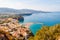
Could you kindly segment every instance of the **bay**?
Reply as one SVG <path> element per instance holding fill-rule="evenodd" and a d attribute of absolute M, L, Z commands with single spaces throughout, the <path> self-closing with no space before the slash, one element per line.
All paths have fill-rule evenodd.
<path fill-rule="evenodd" d="M 51 26 L 55 24 L 60 24 L 60 13 L 36 13 L 34 14 L 33 14 L 29 16 L 24 16 L 24 23 L 30 22 L 37 23 L 43 23 L 45 25 Z"/>

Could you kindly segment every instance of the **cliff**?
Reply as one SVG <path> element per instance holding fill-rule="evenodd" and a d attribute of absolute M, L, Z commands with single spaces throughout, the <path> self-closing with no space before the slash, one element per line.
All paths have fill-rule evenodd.
<path fill-rule="evenodd" d="M 18 20 L 13 18 L 6 18 L 2 19 L 0 18 L 1 23 L 0 24 L 0 39 L 2 40 L 6 40 L 4 39 L 9 40 L 14 40 L 12 39 L 17 40 L 25 40 L 26 36 L 28 39 L 28 35 L 29 36 L 31 32 L 30 32 L 29 28 L 25 27 L 24 25 L 20 24 Z"/>

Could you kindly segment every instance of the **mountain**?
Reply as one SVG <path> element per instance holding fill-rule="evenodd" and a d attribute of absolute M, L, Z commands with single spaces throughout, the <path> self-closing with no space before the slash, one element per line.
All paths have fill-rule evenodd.
<path fill-rule="evenodd" d="M 11 13 L 9 14 L 27 14 L 38 13 L 44 13 L 44 11 L 39 11 L 28 9 L 20 9 L 20 10 L 9 8 L 0 8 L 0 15 L 1 13 L 4 14 L 6 13 L 7 14 Z"/>

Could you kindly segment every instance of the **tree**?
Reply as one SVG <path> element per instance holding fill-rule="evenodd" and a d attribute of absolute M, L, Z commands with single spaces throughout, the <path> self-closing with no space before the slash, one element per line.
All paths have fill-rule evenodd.
<path fill-rule="evenodd" d="M 29 40 L 33 40 L 31 39 L 36 40 L 56 40 L 60 39 L 60 24 L 56 24 L 56 25 L 48 27 L 49 26 L 44 26 L 39 30 L 37 32 L 35 36 L 34 37 L 30 37 Z"/>

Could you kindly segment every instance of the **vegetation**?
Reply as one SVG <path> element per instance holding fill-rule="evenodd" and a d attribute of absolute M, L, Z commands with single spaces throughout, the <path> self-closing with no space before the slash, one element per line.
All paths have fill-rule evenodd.
<path fill-rule="evenodd" d="M 10 34 L 9 32 L 5 32 L 1 30 L 0 31 L 0 40 L 12 40 L 13 38 Z"/>
<path fill-rule="evenodd" d="M 28 39 L 31 40 L 60 40 L 60 24 L 56 24 L 56 25 L 48 27 L 49 26 L 44 26 L 38 31 L 34 37 L 32 36 Z"/>

